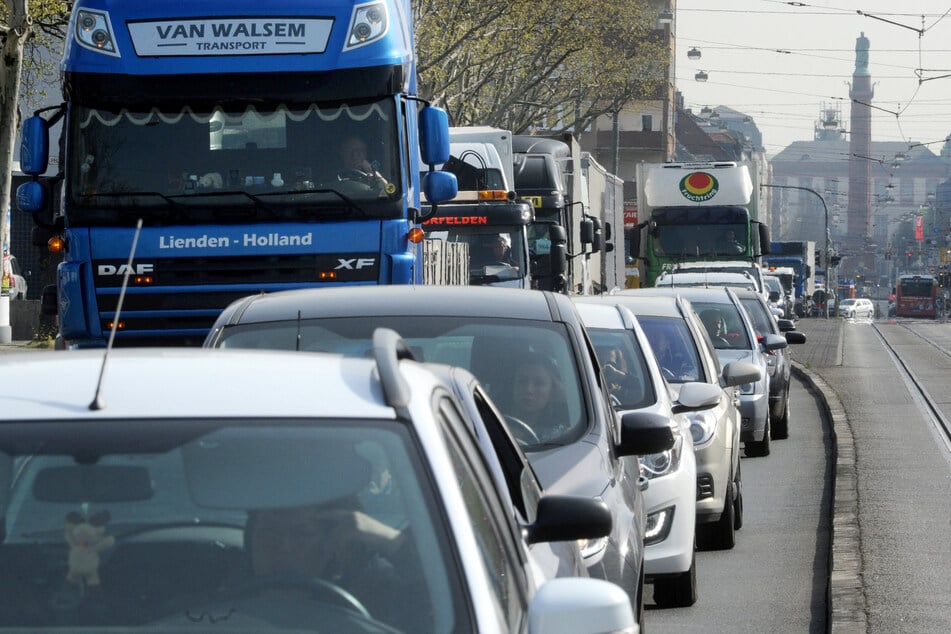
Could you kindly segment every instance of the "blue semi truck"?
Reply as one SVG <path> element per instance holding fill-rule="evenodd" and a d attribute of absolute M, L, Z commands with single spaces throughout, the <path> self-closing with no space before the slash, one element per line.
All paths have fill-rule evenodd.
<path fill-rule="evenodd" d="M 809 241 L 779 241 L 770 243 L 770 254 L 763 257 L 763 267 L 792 268 L 794 273 L 793 283 L 794 301 L 794 309 L 798 317 L 810 316 L 811 312 L 809 306 L 815 291 L 815 277 L 812 265 L 815 259 L 815 242 Z"/>
<path fill-rule="evenodd" d="M 44 306 L 56 306 L 60 343 L 65 347 L 104 346 L 114 325 L 116 345 L 199 345 L 222 308 L 239 296 L 319 285 L 422 283 L 422 232 L 418 226 L 421 189 L 431 203 L 448 200 L 457 193 L 454 176 L 430 169 L 448 158 L 448 117 L 416 97 L 416 64 L 410 0 L 250 1 L 187 4 L 176 0 L 78 0 L 73 6 L 62 65 L 64 103 L 27 118 L 22 129 L 21 168 L 34 179 L 17 188 L 18 207 L 31 213 L 53 249 L 63 253 L 55 289 L 47 289 Z M 58 174 L 47 177 L 50 129 L 59 120 L 64 121 Z M 62 188 L 62 204 L 51 210 L 51 188 Z M 117 308 L 126 272 L 131 273 L 118 321 Z M 354 146 L 363 159 L 348 165 Z"/>

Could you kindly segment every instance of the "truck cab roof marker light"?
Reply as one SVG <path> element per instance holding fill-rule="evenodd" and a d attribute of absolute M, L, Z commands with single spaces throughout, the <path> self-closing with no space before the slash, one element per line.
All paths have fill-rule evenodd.
<path fill-rule="evenodd" d="M 384 2 L 373 2 L 365 4 L 354 6 L 347 41 L 343 51 L 352 50 L 380 39 L 387 33 L 389 24 L 386 6 Z"/>
<path fill-rule="evenodd" d="M 120 57 L 116 46 L 110 19 L 108 13 L 90 10 L 81 10 L 77 12 L 75 33 L 76 41 L 84 48 L 104 54 Z"/>

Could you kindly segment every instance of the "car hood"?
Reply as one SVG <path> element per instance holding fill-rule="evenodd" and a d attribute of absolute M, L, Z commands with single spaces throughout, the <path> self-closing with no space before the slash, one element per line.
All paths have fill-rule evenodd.
<path fill-rule="evenodd" d="M 593 442 L 590 436 L 572 444 L 543 451 L 528 453 L 527 457 L 546 493 L 595 497 L 601 496 L 613 474 L 614 470 L 604 445 Z"/>

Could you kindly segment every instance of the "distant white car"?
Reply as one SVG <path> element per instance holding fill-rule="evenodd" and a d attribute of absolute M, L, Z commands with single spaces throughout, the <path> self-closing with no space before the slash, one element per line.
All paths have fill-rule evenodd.
<path fill-rule="evenodd" d="M 855 299 L 844 299 L 840 304 L 837 311 L 839 316 L 849 319 L 860 318 L 864 318 L 868 319 L 874 317 L 874 306 L 870 299 L 861 298 Z"/>
<path fill-rule="evenodd" d="M 25 277 L 23 276 L 18 263 L 16 257 L 12 255 L 5 255 L 3 264 L 5 273 L 10 275 L 10 289 L 8 294 L 11 299 L 26 299 L 28 287 Z"/>

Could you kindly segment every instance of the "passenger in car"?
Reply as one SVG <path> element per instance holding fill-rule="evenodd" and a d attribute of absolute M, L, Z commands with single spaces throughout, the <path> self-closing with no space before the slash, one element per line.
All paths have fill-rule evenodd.
<path fill-rule="evenodd" d="M 712 342 L 716 348 L 726 348 L 730 347 L 730 342 L 726 339 L 723 319 L 720 311 L 713 309 L 710 309 L 700 312 L 700 318 L 707 330 Z"/>
<path fill-rule="evenodd" d="M 514 376 L 511 415 L 529 425 L 541 441 L 548 441 L 560 439 L 569 429 L 566 419 L 568 408 L 564 385 L 560 379 L 559 372 L 553 361 L 538 353 L 528 353 L 519 363 Z"/>

